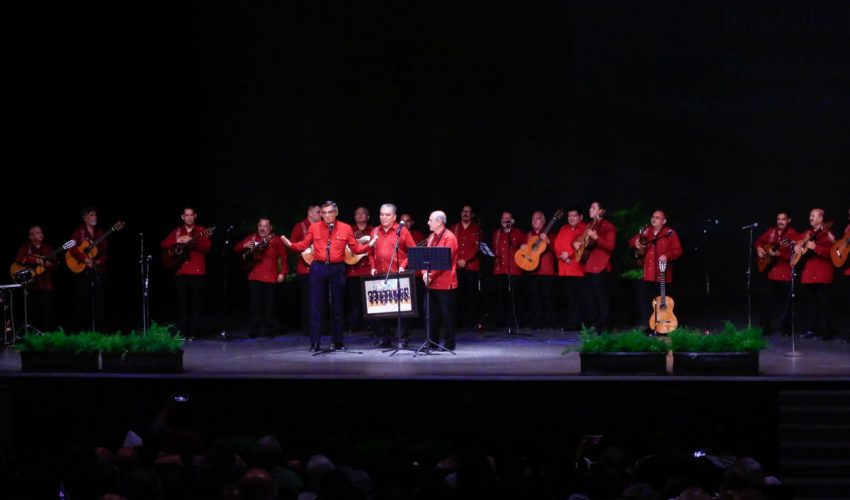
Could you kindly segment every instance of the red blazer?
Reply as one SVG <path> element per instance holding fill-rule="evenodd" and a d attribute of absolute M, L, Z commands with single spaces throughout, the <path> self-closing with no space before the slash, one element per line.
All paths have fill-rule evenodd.
<path fill-rule="evenodd" d="M 800 284 L 827 284 L 833 282 L 834 268 L 830 258 L 830 253 L 833 243 L 830 238 L 829 231 L 823 230 L 814 239 L 817 247 L 813 250 L 809 250 L 803 258 L 804 262 Z M 802 234 L 802 238 L 808 237 L 813 229 L 809 229 Z"/>
<path fill-rule="evenodd" d="M 295 242 L 300 241 L 304 238 L 311 223 L 307 217 L 305 219 L 295 224 L 291 232 L 290 241 Z M 303 257 L 299 255 L 296 261 L 296 274 L 301 275 L 309 274 L 309 266 L 306 262 Z"/>
<path fill-rule="evenodd" d="M 561 227 L 554 241 L 554 252 L 558 261 L 558 276 L 582 277 L 584 274 L 584 270 L 581 264 L 575 258 L 575 249 L 572 243 L 583 236 L 586 228 L 586 223 L 582 221 L 574 227 L 568 224 Z M 567 252 L 571 262 L 564 262 L 560 257 L 562 252 Z"/>
<path fill-rule="evenodd" d="M 521 275 L 523 271 L 516 263 L 514 256 L 519 247 L 527 241 L 526 234 L 521 230 L 514 227 L 509 234 L 500 228 L 494 231 L 492 237 L 492 247 L 495 257 L 492 275 Z"/>
<path fill-rule="evenodd" d="M 430 272 L 431 280 L 428 288 L 435 290 L 447 290 L 456 289 L 458 285 L 457 278 L 458 243 L 456 237 L 447 227 L 439 235 L 432 232 L 428 239 L 428 246 L 441 247 L 446 247 L 450 248 L 451 260 L 451 269 L 447 270 L 434 270 Z"/>
<path fill-rule="evenodd" d="M 369 246 L 361 244 L 355 240 L 353 229 L 346 223 L 337 220 L 331 236 L 327 225 L 323 220 L 310 225 L 304 238 L 298 242 L 292 241 L 291 249 L 296 252 L 302 252 L 312 244 L 314 248 L 314 262 L 325 263 L 327 252 L 328 242 L 330 238 L 330 263 L 344 263 L 345 251 L 346 244 L 356 253 L 365 253 L 369 252 Z"/>
<path fill-rule="evenodd" d="M 418 244 L 426 239 L 425 235 L 420 231 L 416 230 L 411 230 L 413 231 L 410 231 L 412 239 Z"/>
<path fill-rule="evenodd" d="M 776 257 L 774 263 L 768 270 L 767 276 L 768 280 L 773 281 L 790 282 L 791 278 L 791 272 L 790 261 L 792 246 L 788 245 L 784 245 L 779 248 L 780 255 Z M 785 239 L 796 241 L 800 239 L 799 233 L 788 225 L 785 230 L 781 231 L 776 227 L 771 228 L 764 232 L 756 241 L 754 246 L 757 249 L 762 246 L 772 243 L 777 243 Z"/>
<path fill-rule="evenodd" d="M 602 219 L 597 226 L 598 239 L 594 242 L 591 238 L 591 243 L 588 250 L 588 258 L 584 265 L 584 272 L 594 274 L 606 271 L 611 271 L 611 265 L 610 261 L 611 255 L 615 248 L 616 242 L 616 227 L 606 219 Z"/>
<path fill-rule="evenodd" d="M 845 276 L 850 276 L 850 265 L 845 264 L 843 274 Z M 844 231 L 844 235 L 848 235 L 849 232 L 850 234 L 850 224 L 849 224 L 845 227 Z"/>
<path fill-rule="evenodd" d="M 363 256 L 355 265 L 346 265 L 345 277 L 353 277 L 370 276 L 371 272 L 371 267 L 369 261 L 368 256 Z M 356 229 L 356 226 L 352 226 L 352 231 L 359 231 L 360 237 L 365 236 L 369 236 L 374 232 L 374 227 L 368 225 L 362 230 Z M 357 253 L 365 253 L 363 252 L 354 252 Z M 358 237 L 355 233 L 355 238 Z"/>
<path fill-rule="evenodd" d="M 407 249 L 417 246 L 410 234 L 405 227 L 401 226 L 401 234 L 397 236 L 397 231 L 399 227 L 399 223 L 395 222 L 387 232 L 381 225 L 372 231 L 371 235 L 377 235 L 378 237 L 374 246 L 370 249 L 368 261 L 371 269 L 375 269 L 378 273 L 397 272 L 400 264 L 406 271 L 408 267 Z M 393 257 L 393 251 L 397 242 L 398 240 L 398 250 L 394 259 Z M 392 258 L 392 265 L 390 269 L 390 261 Z"/>
<path fill-rule="evenodd" d="M 555 276 L 556 274 L 555 257 L 552 246 L 553 239 L 552 241 L 551 237 L 547 245 L 547 249 L 539 257 L 539 265 L 535 270 L 524 273 L 533 276 Z M 540 232 L 532 230 L 527 234 L 527 239 L 529 239 L 533 236 L 539 236 Z"/>
<path fill-rule="evenodd" d="M 34 268 L 38 265 L 37 257 L 49 257 L 55 251 L 49 244 L 43 243 L 39 249 L 30 243 L 26 243 L 19 248 L 16 257 L 15 262 L 21 265 Z M 32 282 L 29 286 L 29 290 L 36 291 L 52 291 L 54 288 L 52 274 L 59 261 L 54 260 L 52 266 L 45 266 L 42 273 L 34 277 Z"/>
<path fill-rule="evenodd" d="M 456 236 L 458 243 L 458 260 L 462 259 L 466 261 L 465 270 L 470 271 L 480 271 L 480 262 L 478 258 L 479 248 L 479 243 L 481 235 L 481 230 L 479 224 L 475 222 L 471 222 L 465 229 L 460 221 L 450 229 Z"/>
<path fill-rule="evenodd" d="M 651 228 L 647 229 L 648 234 L 647 239 L 647 246 L 644 261 L 644 281 L 649 281 L 658 282 L 661 277 L 656 275 L 658 255 L 667 255 L 668 264 L 665 275 L 667 284 L 673 282 L 673 269 L 672 262 L 676 260 L 684 253 L 678 236 L 676 232 L 668 227 L 664 225 L 657 235 L 653 235 Z M 629 240 L 629 246 L 634 248 L 640 234 L 636 234 Z"/>
<path fill-rule="evenodd" d="M 197 239 L 190 251 L 189 256 L 177 270 L 174 275 L 205 275 L 205 254 L 211 250 L 212 244 L 210 237 L 205 236 Z M 193 236 L 203 232 L 206 228 L 199 225 L 195 225 L 191 233 L 187 232 L 184 225 L 182 225 L 171 232 L 161 243 L 161 248 L 166 249 L 173 249 L 178 245 L 177 238 L 181 236 Z"/>
<path fill-rule="evenodd" d="M 276 283 L 278 273 L 287 275 L 288 271 L 287 253 L 285 246 L 278 236 L 272 233 L 272 237 L 269 241 L 268 247 L 261 249 L 255 250 L 252 255 L 254 266 L 249 273 L 247 279 L 250 281 L 256 281 L 268 283 Z M 249 243 L 253 241 L 262 241 L 262 239 L 257 233 L 253 233 L 240 242 L 235 245 L 234 252 L 241 252 L 247 249 Z"/>
<path fill-rule="evenodd" d="M 75 258 L 81 262 L 85 260 L 85 255 L 78 247 L 86 240 L 93 242 L 104 235 L 105 230 L 98 226 L 94 227 L 93 234 L 88 233 L 85 223 L 74 230 L 70 239 L 77 241 L 77 246 L 68 250 Z M 105 273 L 109 247 L 107 240 L 103 240 L 97 247 L 97 254 L 95 260 L 97 273 Z"/>

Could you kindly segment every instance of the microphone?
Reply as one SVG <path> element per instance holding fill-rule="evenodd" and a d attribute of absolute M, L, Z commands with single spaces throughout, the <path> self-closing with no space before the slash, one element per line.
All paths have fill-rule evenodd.
<path fill-rule="evenodd" d="M 741 227 L 743 228 L 740 229 L 744 230 L 756 228 L 760 225 L 756 222 L 755 223 Z"/>
<path fill-rule="evenodd" d="M 149 255 L 146 257 L 146 261 L 149 262 L 153 259 L 152 255 Z"/>
<path fill-rule="evenodd" d="M 399 224 L 397 230 L 397 236 L 400 236 L 401 231 L 403 226 L 402 224 Z"/>
<path fill-rule="evenodd" d="M 335 224 L 334 223 L 330 223 L 328 224 L 329 230 L 329 232 L 332 232 L 334 228 Z"/>

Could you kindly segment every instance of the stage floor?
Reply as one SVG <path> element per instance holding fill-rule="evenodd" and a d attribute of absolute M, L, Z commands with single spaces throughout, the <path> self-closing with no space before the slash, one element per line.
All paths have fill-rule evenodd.
<path fill-rule="evenodd" d="M 392 355 L 384 349 L 370 347 L 375 339 L 366 332 L 345 335 L 348 352 L 332 352 L 316 356 L 308 351 L 309 339 L 298 333 L 253 339 L 235 337 L 231 340 L 208 339 L 186 342 L 184 359 L 185 373 L 166 377 L 189 378 L 373 379 L 547 380 L 589 379 L 596 378 L 610 380 L 614 378 L 635 379 L 682 380 L 689 377 L 673 376 L 646 377 L 642 376 L 600 377 L 581 376 L 578 352 L 564 352 L 578 347 L 578 333 L 564 333 L 554 330 L 535 330 L 528 336 L 509 336 L 502 332 L 487 332 L 483 334 L 471 330 L 458 332 L 456 353 L 436 352 L 414 356 L 414 352 L 424 341 L 424 334 L 415 332 L 407 350 L 401 350 Z M 776 381 L 784 379 L 850 380 L 850 344 L 838 340 L 826 341 L 798 338 L 795 347 L 804 356 L 796 357 L 785 356 L 793 348 L 790 337 L 771 336 L 769 348 L 761 353 L 759 377 L 733 377 Z M 122 378 L 127 376 L 107 373 L 85 374 L 55 374 L 21 373 L 19 354 L 8 346 L 0 356 L 0 376 L 9 377 L 73 376 Z M 133 377 L 163 377 L 163 375 L 133 375 Z M 330 345 L 329 339 L 323 337 L 323 345 Z M 731 377 L 709 377 L 715 379 Z"/>

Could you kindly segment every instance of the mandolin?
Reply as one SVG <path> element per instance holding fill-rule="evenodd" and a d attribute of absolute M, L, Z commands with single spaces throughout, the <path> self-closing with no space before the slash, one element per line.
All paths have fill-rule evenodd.
<path fill-rule="evenodd" d="M 257 250 L 262 250 L 268 247 L 270 241 L 275 237 L 273 232 L 269 234 L 259 241 L 250 246 L 243 251 L 241 256 L 244 261 L 249 261 L 253 259 L 254 255 Z"/>
<path fill-rule="evenodd" d="M 345 250 L 345 255 L 344 260 L 347 265 L 354 265 L 358 263 L 362 258 L 368 254 L 368 253 L 355 254 L 347 244 Z M 364 233 L 360 230 L 356 230 L 354 235 L 357 240 L 363 237 Z"/>
<path fill-rule="evenodd" d="M 592 223 L 586 227 L 580 243 L 580 247 L 576 249 L 575 260 L 584 265 L 589 257 L 589 252 L 586 251 L 590 243 L 589 231 L 593 230 L 595 231 L 601 223 L 602 217 L 602 212 L 598 217 L 594 219 Z"/>
<path fill-rule="evenodd" d="M 834 243 L 831 249 L 830 254 L 831 259 L 835 267 L 841 268 L 846 264 L 849 250 L 850 252 L 850 228 L 849 228 L 842 237 Z"/>
<path fill-rule="evenodd" d="M 649 320 L 649 327 L 657 334 L 667 334 L 677 329 L 678 325 L 678 321 L 673 312 L 674 302 L 673 298 L 666 295 L 666 271 L 667 263 L 664 261 L 658 263 L 659 269 L 659 275 L 660 295 L 652 301 L 653 312 Z"/>
<path fill-rule="evenodd" d="M 791 246 L 796 243 L 792 240 L 786 238 L 777 242 L 761 245 L 760 247 L 765 253 L 764 257 L 758 258 L 757 256 L 757 266 L 759 272 L 764 272 L 770 269 L 775 262 L 775 257 L 769 254 L 770 251 L 777 251 L 784 246 Z"/>
<path fill-rule="evenodd" d="M 100 237 L 96 241 L 87 240 L 78 245 L 79 250 L 84 254 L 86 258 L 94 258 L 98 255 L 97 246 L 104 241 L 113 233 L 122 229 L 125 225 L 125 221 L 119 221 L 114 224 Z M 83 272 L 86 268 L 86 264 L 84 260 L 78 260 L 71 252 L 67 252 L 65 258 L 66 264 L 71 271 L 77 274 Z"/>
<path fill-rule="evenodd" d="M 540 256 L 547 250 L 548 244 L 537 235 L 531 235 L 527 242 L 520 246 L 514 257 L 516 264 L 522 269 L 526 271 L 534 271 L 539 265 Z M 564 214 L 563 210 L 558 209 L 544 228 L 542 232 L 548 235 L 552 228 L 555 222 L 562 218 Z"/>
<path fill-rule="evenodd" d="M 41 274 L 45 271 L 45 267 L 42 265 L 24 265 L 13 262 L 10 268 L 10 273 L 13 280 L 17 283 L 30 279 Z M 69 240 L 63 244 L 61 248 L 54 250 L 49 256 L 35 256 L 42 258 L 43 261 L 55 260 L 59 253 L 68 249 L 72 248 L 77 245 L 75 240 Z"/>
<path fill-rule="evenodd" d="M 809 250 L 806 245 L 809 241 L 816 240 L 819 235 L 822 231 L 829 231 L 833 224 L 831 221 L 822 225 L 820 229 L 813 231 L 809 230 L 804 238 L 796 242 L 795 245 L 794 251 L 791 256 L 791 266 L 794 267 Z"/>
<path fill-rule="evenodd" d="M 191 251 L 198 239 L 212 235 L 215 230 L 215 225 L 202 231 L 198 234 L 192 237 L 188 242 L 179 244 L 170 249 L 163 249 L 161 256 L 165 267 L 168 269 L 179 269 L 183 263 L 190 259 Z"/>

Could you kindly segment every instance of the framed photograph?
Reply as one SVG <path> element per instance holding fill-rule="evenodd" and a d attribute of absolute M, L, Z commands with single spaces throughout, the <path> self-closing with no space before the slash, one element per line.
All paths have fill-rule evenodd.
<path fill-rule="evenodd" d="M 398 278 L 396 274 L 392 274 L 386 280 L 386 274 L 362 278 L 363 294 L 363 308 L 366 318 L 394 318 L 398 315 L 400 310 L 401 317 L 416 317 L 418 313 L 416 291 L 416 277 L 414 272 L 408 271 L 400 274 Z"/>

